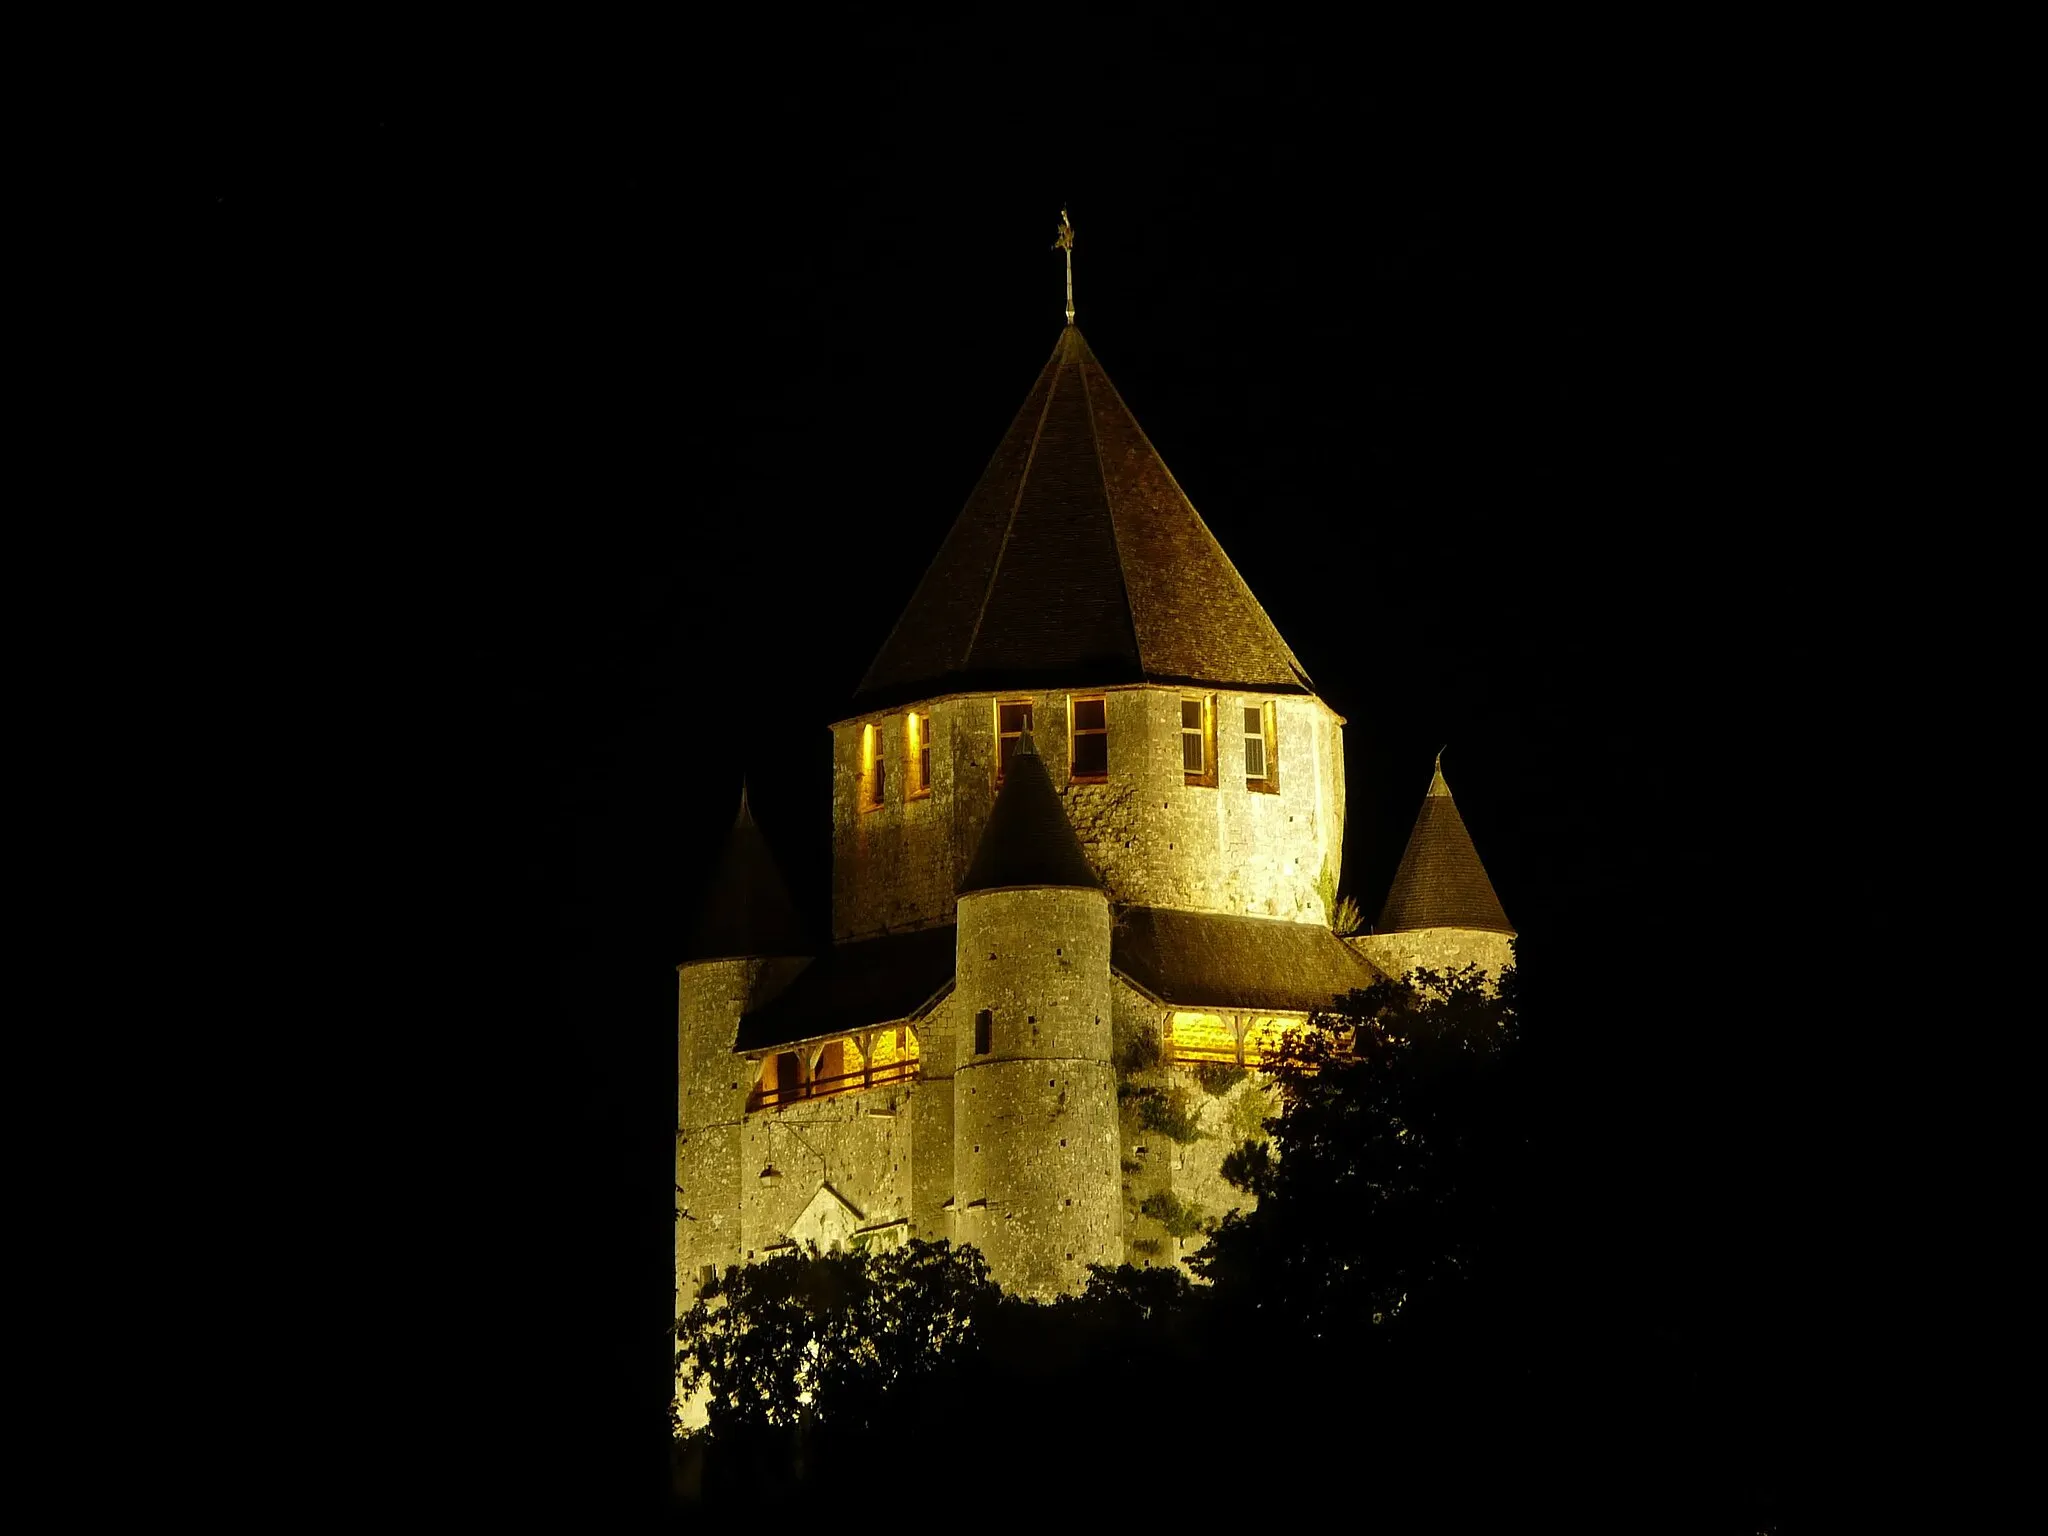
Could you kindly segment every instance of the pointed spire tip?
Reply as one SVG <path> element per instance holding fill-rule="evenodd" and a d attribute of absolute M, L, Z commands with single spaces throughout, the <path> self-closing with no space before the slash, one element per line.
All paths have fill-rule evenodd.
<path fill-rule="evenodd" d="M 1074 321 L 1075 313 L 1073 296 L 1072 255 L 1074 235 L 1067 208 L 1062 206 L 1059 228 L 1054 248 L 1064 251 L 1066 262 L 1066 304 L 1065 309 L 1067 324 L 1071 327 Z"/>

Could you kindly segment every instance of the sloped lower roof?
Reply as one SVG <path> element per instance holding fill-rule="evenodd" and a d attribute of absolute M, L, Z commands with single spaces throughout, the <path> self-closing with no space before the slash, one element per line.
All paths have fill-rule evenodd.
<path fill-rule="evenodd" d="M 959 889 L 960 894 L 1019 886 L 1101 888 L 1089 865 L 1029 732 L 1020 736 L 967 873 Z"/>
<path fill-rule="evenodd" d="M 684 962 L 746 957 L 800 956 L 815 952 L 816 940 L 805 929 L 764 838 L 752 818 L 744 785 L 738 815 L 725 841 L 697 923 L 685 945 Z"/>
<path fill-rule="evenodd" d="M 1377 932 L 1396 932 L 1428 928 L 1453 927 L 1513 934 L 1513 930 L 1485 871 L 1439 766 L 1425 797 L 1376 928 Z"/>
<path fill-rule="evenodd" d="M 1330 1006 L 1333 998 L 1383 979 L 1377 969 L 1323 925 L 1135 906 L 1122 913 L 1112 935 L 1112 969 L 1162 1002 L 1182 1007 L 1303 1012 Z"/>
<path fill-rule="evenodd" d="M 865 675 L 852 705 L 859 712 L 944 693 L 1028 686 L 1082 686 L 1147 680 L 1308 691 L 1308 676 L 1149 442 L 1076 328 L 1069 325 L 895 627 Z"/>
<path fill-rule="evenodd" d="M 893 1023 L 916 1016 L 954 984 L 956 929 L 948 926 L 835 945 L 799 975 L 784 992 L 766 1006 L 741 1018 L 735 1049 L 745 1052 Z"/>
<path fill-rule="evenodd" d="M 1334 998 L 1382 979 L 1382 973 L 1322 925 L 1134 906 L 1121 915 L 1112 934 L 1111 969 L 1151 996 L 1176 1007 L 1307 1012 L 1329 1006 Z M 915 1019 L 953 988 L 957 929 L 948 926 L 839 944 L 803 972 L 777 1000 L 741 1019 L 735 1050 L 748 1053 Z"/>

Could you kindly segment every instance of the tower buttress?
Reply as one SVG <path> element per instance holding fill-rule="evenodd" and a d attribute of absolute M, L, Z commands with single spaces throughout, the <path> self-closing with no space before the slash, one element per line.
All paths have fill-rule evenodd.
<path fill-rule="evenodd" d="M 750 1064 L 733 1053 L 740 1017 L 778 995 L 810 961 L 807 937 L 742 790 L 739 813 L 725 843 L 703 912 L 678 969 L 678 1093 L 676 1150 L 676 1308 L 680 1317 L 711 1273 L 738 1262 L 740 1254 L 741 1131 L 750 1082 Z"/>
<path fill-rule="evenodd" d="M 958 898 L 956 965 L 959 1037 L 953 1082 L 955 1239 L 981 1248 L 997 1281 L 1012 1293 L 1043 1298 L 1081 1290 L 1091 1264 L 1116 1264 L 1122 1253 L 1119 1139 L 1111 1048 L 1110 912 L 1106 896 L 1088 865 L 1028 733 L 1019 742 Z"/>

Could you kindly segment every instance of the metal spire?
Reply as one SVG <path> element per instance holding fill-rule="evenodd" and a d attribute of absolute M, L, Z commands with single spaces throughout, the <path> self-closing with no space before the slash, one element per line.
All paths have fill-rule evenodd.
<path fill-rule="evenodd" d="M 1073 297 L 1072 254 L 1074 235 L 1067 211 L 1063 206 L 1060 218 L 1060 225 L 1054 248 L 1065 251 L 1066 263 L 1066 306 L 1065 311 L 1067 323 L 1071 325 L 1076 317 Z"/>

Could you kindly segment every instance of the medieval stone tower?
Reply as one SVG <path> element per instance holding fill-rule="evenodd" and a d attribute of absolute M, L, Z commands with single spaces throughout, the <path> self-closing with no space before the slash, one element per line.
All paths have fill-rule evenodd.
<path fill-rule="evenodd" d="M 679 979 L 677 1301 L 686 1308 L 712 1270 L 808 1245 L 886 1247 L 917 1237 L 977 1245 L 1006 1289 L 1041 1297 L 1079 1289 L 1092 1263 L 1180 1264 L 1200 1246 L 1203 1224 L 1244 1198 L 1219 1177 L 1219 1164 L 1274 1108 L 1257 1066 L 1272 1040 L 1342 994 L 1418 964 L 1503 963 L 1511 931 L 1439 771 L 1374 934 L 1346 939 L 1331 931 L 1346 809 L 1342 719 L 1329 708 L 1139 427 L 1071 320 L 833 734 L 831 943 L 815 952 L 743 804 Z"/>
<path fill-rule="evenodd" d="M 1118 1190 L 1117 1094 L 1112 1070 L 1111 921 L 1107 897 L 1087 863 L 1029 734 L 1020 737 L 958 901 L 956 987 L 976 1007 L 955 1074 L 954 1182 L 964 1221 L 955 1225 L 963 1241 L 974 1241 L 1014 1288 L 1039 1295 L 1079 1289 L 1090 1265 L 1122 1262 L 1122 1213 Z"/>

